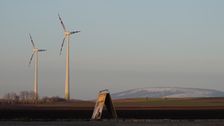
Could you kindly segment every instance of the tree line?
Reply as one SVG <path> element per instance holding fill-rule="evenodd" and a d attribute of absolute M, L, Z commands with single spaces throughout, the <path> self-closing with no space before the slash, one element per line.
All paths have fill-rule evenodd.
<path fill-rule="evenodd" d="M 57 96 L 50 97 L 46 97 L 40 98 L 37 100 L 35 98 L 35 93 L 32 91 L 22 91 L 18 94 L 14 92 L 8 93 L 4 95 L 3 99 L 4 100 L 0 102 L 2 103 L 17 104 L 34 104 L 34 103 L 36 104 L 41 103 L 39 104 L 44 103 L 50 103 L 54 102 L 67 101 L 63 98 L 61 98 Z"/>

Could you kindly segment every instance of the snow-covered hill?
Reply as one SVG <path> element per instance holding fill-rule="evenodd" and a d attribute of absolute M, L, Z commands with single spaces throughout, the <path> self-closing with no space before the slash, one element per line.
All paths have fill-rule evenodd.
<path fill-rule="evenodd" d="M 172 98 L 178 98 L 195 97 L 224 97 L 224 92 L 216 90 L 208 89 L 189 88 L 171 87 L 155 87 L 153 88 L 141 88 L 128 90 L 112 94 L 112 98 L 116 99 L 125 98 L 143 98 L 147 97 L 156 98 L 165 98 L 163 97 Z"/>

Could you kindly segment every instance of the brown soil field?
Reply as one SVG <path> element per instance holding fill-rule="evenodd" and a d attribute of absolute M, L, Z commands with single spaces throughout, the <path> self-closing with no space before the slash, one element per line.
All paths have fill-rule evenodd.
<path fill-rule="evenodd" d="M 131 99 L 117 99 L 113 100 L 114 107 L 118 110 L 180 110 L 207 110 L 224 109 L 224 98 L 150 98 L 135 98 Z M 1 103 L 0 106 L 0 110 L 3 109 L 12 109 L 10 110 L 17 109 L 28 109 L 26 110 L 32 109 L 36 109 L 43 110 L 47 109 L 53 110 L 57 109 L 68 110 L 93 110 L 93 109 L 95 105 L 95 101 L 78 101 L 72 100 L 74 101 L 58 102 L 49 103 L 41 104 L 15 104 Z"/>
<path fill-rule="evenodd" d="M 143 98 L 139 99 L 123 99 L 113 100 L 114 105 L 118 116 L 118 118 L 125 119 L 224 119 L 224 98 L 199 98 L 167 99 L 151 98 L 153 99 L 147 98 L 147 99 Z M 49 120 L 53 119 L 90 119 L 93 112 L 94 107 L 95 103 L 94 101 L 70 101 L 68 102 L 59 102 L 44 104 L 9 104 L 5 103 L 0 104 L 0 120 L 27 119 L 33 119 L 31 120 L 40 119 L 45 119 Z M 103 118 L 109 118 L 112 116 L 104 108 Z"/>

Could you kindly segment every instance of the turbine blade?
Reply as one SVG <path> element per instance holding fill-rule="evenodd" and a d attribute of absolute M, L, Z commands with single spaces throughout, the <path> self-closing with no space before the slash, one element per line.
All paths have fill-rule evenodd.
<path fill-rule="evenodd" d="M 33 46 L 34 49 L 35 47 L 35 45 L 32 38 L 31 34 L 29 34 L 31 42 Z"/>
<path fill-rule="evenodd" d="M 38 49 L 38 52 L 48 51 L 46 49 Z"/>
<path fill-rule="evenodd" d="M 66 29 L 64 24 L 59 14 L 58 15 L 59 19 L 62 26 L 64 30 L 65 32 L 66 30 Z"/>
<path fill-rule="evenodd" d="M 63 41 L 61 45 L 60 51 L 60 55 L 61 55 L 63 46 L 65 41 L 65 37 L 64 36 Z"/>
<path fill-rule="evenodd" d="M 30 65 L 33 58 L 35 52 L 34 51 L 30 58 L 29 62 L 29 66 Z"/>
<path fill-rule="evenodd" d="M 70 34 L 73 34 L 81 32 L 79 31 L 74 31 L 70 32 Z"/>

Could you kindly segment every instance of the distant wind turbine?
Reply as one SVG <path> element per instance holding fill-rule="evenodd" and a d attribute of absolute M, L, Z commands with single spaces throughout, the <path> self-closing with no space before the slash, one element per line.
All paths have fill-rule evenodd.
<path fill-rule="evenodd" d="M 69 89 L 70 81 L 70 75 L 69 68 L 70 70 L 69 65 L 70 65 L 69 61 L 70 63 L 69 58 L 69 51 L 70 53 L 69 49 L 70 41 L 69 42 L 70 38 L 70 35 L 81 32 L 79 31 L 67 31 L 63 22 L 59 14 L 58 15 L 59 19 L 64 31 L 64 37 L 61 45 L 60 52 L 60 56 L 62 51 L 62 50 L 65 40 L 66 39 L 67 39 L 67 43 L 66 58 L 66 71 L 65 86 L 65 99 L 68 100 L 70 99 L 70 94 L 69 90 L 70 88 Z"/>
<path fill-rule="evenodd" d="M 35 53 L 35 64 L 34 69 L 35 67 L 34 72 L 34 90 L 35 100 L 38 100 L 38 63 L 39 65 L 38 56 L 38 52 L 43 52 L 47 50 L 45 49 L 40 49 L 36 48 L 33 40 L 30 34 L 29 35 L 33 48 L 33 52 L 31 56 L 29 61 L 29 65 L 30 65 L 34 55 Z"/>

